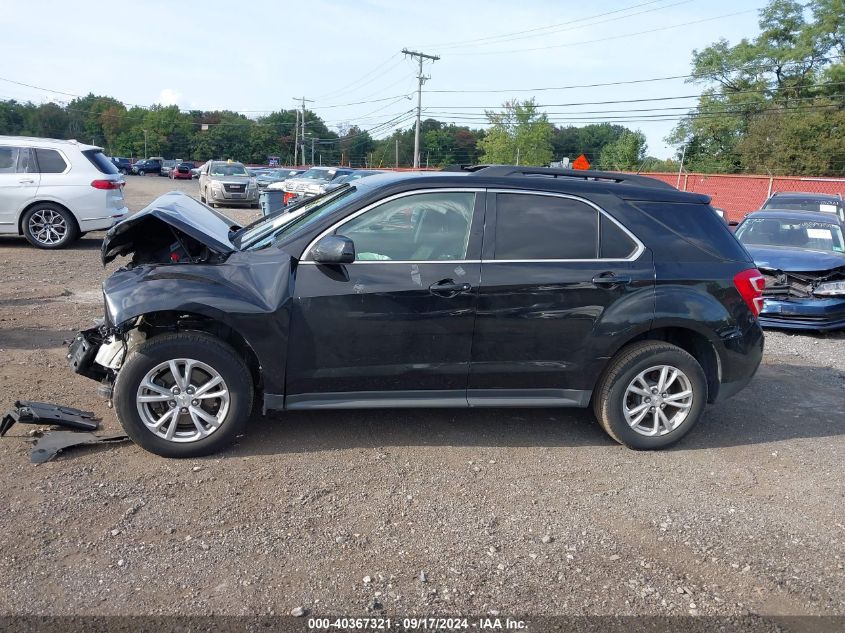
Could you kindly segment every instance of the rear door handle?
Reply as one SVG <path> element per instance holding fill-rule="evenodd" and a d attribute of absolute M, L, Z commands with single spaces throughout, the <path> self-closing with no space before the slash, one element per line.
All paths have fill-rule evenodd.
<path fill-rule="evenodd" d="M 473 287 L 468 283 L 456 283 L 451 279 L 446 279 L 434 283 L 429 287 L 430 293 L 440 296 L 450 298 L 462 293 L 469 291 Z"/>
<path fill-rule="evenodd" d="M 18 182 L 21 184 L 31 184 L 35 182 L 35 180 L 30 178 L 31 179 L 20 179 Z"/>
<path fill-rule="evenodd" d="M 612 286 L 613 285 L 626 285 L 631 283 L 631 277 L 624 275 L 618 275 L 611 273 L 603 273 L 592 278 L 592 283 L 596 285 Z"/>

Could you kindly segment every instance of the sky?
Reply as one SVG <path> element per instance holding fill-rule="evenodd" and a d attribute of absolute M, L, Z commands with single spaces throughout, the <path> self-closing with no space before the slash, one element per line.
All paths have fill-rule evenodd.
<path fill-rule="evenodd" d="M 30 100 L 36 103 L 92 93 L 115 97 L 128 105 L 175 104 L 185 109 L 230 109 L 255 117 L 269 111 L 294 107 L 299 96 L 333 128 L 355 122 L 379 138 L 412 124 L 416 98 L 416 62 L 399 52 L 405 48 L 441 57 L 425 64 L 424 73 L 430 76 L 423 87 L 423 115 L 480 128 L 485 124 L 484 109 L 496 109 L 506 100 L 535 98 L 556 125 L 614 121 L 646 133 L 650 154 L 662 159 L 676 153 L 664 140 L 677 122 L 649 118 L 681 115 L 702 87 L 679 79 L 608 86 L 535 90 L 688 75 L 693 51 L 724 38 L 732 43 L 757 34 L 758 11 L 766 0 L 608 0 L 602 3 L 567 0 L 491 0 L 486 2 L 358 0 L 204 2 L 114 2 L 2 0 L 0 35 L 7 63 L 0 67 L 0 99 Z M 646 100 L 654 101 L 602 104 L 596 102 Z M 649 108 L 680 108 L 655 112 Z"/>

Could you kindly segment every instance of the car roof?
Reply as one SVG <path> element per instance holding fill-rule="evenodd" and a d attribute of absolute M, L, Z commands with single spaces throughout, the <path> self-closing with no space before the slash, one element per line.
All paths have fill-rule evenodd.
<path fill-rule="evenodd" d="M 830 194 L 807 192 L 776 192 L 769 198 L 786 198 L 797 199 L 818 200 L 842 202 L 842 198 L 838 195 L 834 194 Z"/>
<path fill-rule="evenodd" d="M 788 210 L 766 209 L 750 213 L 745 217 L 743 221 L 756 218 L 763 219 L 774 219 L 816 222 L 841 225 L 843 224 L 835 214 L 829 212 L 792 210 Z"/>
<path fill-rule="evenodd" d="M 17 136 L 0 136 L 0 144 L 22 144 L 28 146 L 34 146 L 47 147 L 52 146 L 59 148 L 70 146 L 76 147 L 82 150 L 102 150 L 102 147 L 80 143 L 80 142 L 74 139 L 70 140 L 36 137 Z"/>
<path fill-rule="evenodd" d="M 528 170 L 539 175 L 558 171 L 567 175 L 563 177 L 536 177 L 514 173 L 507 174 L 505 170 L 492 170 L 485 174 L 483 170 L 473 171 L 427 171 L 385 172 L 355 181 L 355 188 L 375 189 L 386 186 L 405 185 L 408 189 L 417 184 L 423 187 L 449 186 L 523 190 L 556 193 L 614 193 L 626 199 L 642 201 L 655 200 L 689 203 L 709 203 L 710 199 L 707 195 L 679 191 L 671 186 L 647 177 L 618 174 L 619 178 L 633 178 L 633 182 L 614 182 L 601 179 L 605 172 L 584 172 L 575 176 L 568 176 L 569 170 L 548 170 L 544 168 Z M 644 185 L 649 181 L 660 183 L 648 186 Z"/>

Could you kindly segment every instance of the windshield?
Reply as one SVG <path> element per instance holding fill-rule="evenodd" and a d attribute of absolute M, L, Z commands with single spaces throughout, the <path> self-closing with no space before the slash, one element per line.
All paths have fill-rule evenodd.
<path fill-rule="evenodd" d="M 305 200 L 279 213 L 270 215 L 263 219 L 246 227 L 236 234 L 232 240 L 235 245 L 242 250 L 254 250 L 262 248 L 279 239 L 286 237 L 301 228 L 308 226 L 331 213 L 347 202 L 349 198 L 356 190 L 347 184 L 326 194 Z"/>
<path fill-rule="evenodd" d="M 327 169 L 309 169 L 297 177 L 302 179 L 317 180 L 327 180 L 331 178 L 335 172 Z"/>
<path fill-rule="evenodd" d="M 841 207 L 841 203 L 835 200 L 807 198 L 795 198 L 778 197 L 770 199 L 764 206 L 764 209 L 796 210 L 818 212 L 827 212 L 836 213 Z"/>
<path fill-rule="evenodd" d="M 213 176 L 226 177 L 236 176 L 237 177 L 248 177 L 249 174 L 243 164 L 237 163 L 213 163 L 209 170 L 209 175 Z"/>
<path fill-rule="evenodd" d="M 771 246 L 797 248 L 841 253 L 845 251 L 845 242 L 841 228 L 835 224 L 813 221 L 803 221 L 796 219 L 762 218 L 752 218 L 745 221 L 737 230 L 736 235 L 740 242 L 749 246 Z"/>

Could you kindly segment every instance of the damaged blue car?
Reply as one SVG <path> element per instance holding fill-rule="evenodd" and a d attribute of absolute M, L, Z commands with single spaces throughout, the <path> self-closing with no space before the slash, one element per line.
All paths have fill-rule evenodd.
<path fill-rule="evenodd" d="M 781 210 L 764 211 L 750 213 L 736 229 L 736 236 L 749 252 L 765 279 L 764 305 L 760 315 L 760 323 L 764 326 L 789 329 L 826 330 L 845 329 L 845 224 L 833 213 Z"/>

